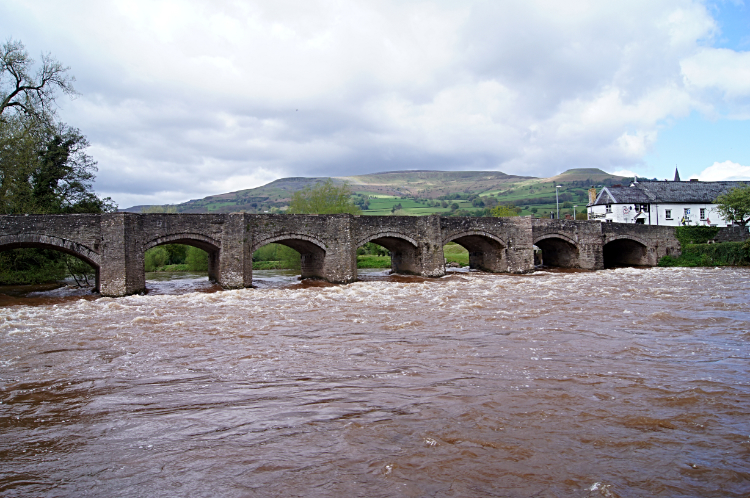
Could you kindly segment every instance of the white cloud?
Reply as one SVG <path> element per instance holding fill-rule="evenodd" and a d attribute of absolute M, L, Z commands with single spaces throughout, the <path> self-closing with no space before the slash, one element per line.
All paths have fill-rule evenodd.
<path fill-rule="evenodd" d="M 746 180 L 750 180 L 750 166 L 744 166 L 728 160 L 723 162 L 716 162 L 698 174 L 697 177 L 700 181 L 725 181 Z"/>
<path fill-rule="evenodd" d="M 710 114 L 729 100 L 747 96 L 745 74 L 749 65 L 745 53 L 705 48 L 718 27 L 701 0 L 599 2 L 591 0 L 509 2 L 441 2 L 370 0 L 347 2 L 320 0 L 263 2 L 138 0 L 111 2 L 84 1 L 69 3 L 41 1 L 8 3 L 0 8 L 0 29 L 26 42 L 29 51 L 50 50 L 76 74 L 82 97 L 64 107 L 63 116 L 90 138 L 100 169 L 96 189 L 127 207 L 131 202 L 172 202 L 255 186 L 281 176 L 344 175 L 396 169 L 494 169 L 510 173 L 549 176 L 571 167 L 599 167 L 609 170 L 637 170 L 655 142 L 664 120 L 684 117 L 696 110 Z"/>
<path fill-rule="evenodd" d="M 630 170 L 625 169 L 621 169 L 613 172 L 610 174 L 614 175 L 626 177 L 634 177 L 638 174 Z"/>
<path fill-rule="evenodd" d="M 706 48 L 691 56 L 681 61 L 681 69 L 687 84 L 701 89 L 706 88 L 715 88 L 724 93 L 728 98 L 734 98 L 750 96 L 750 52 L 738 52 L 727 49 Z"/>

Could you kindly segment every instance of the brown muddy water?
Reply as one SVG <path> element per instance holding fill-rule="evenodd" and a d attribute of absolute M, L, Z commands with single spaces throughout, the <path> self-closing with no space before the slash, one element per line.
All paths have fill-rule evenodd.
<path fill-rule="evenodd" d="M 310 285 L 271 275 L 255 289 L 216 292 L 204 279 L 173 294 L 167 284 L 150 281 L 151 294 L 118 299 L 58 296 L 48 302 L 9 300 L 0 310 L 0 496 L 231 497 L 260 496 L 519 496 L 607 497 L 750 496 L 750 270 L 718 269 L 625 269 L 572 273 L 539 272 L 526 276 L 461 273 L 438 279 L 373 276 L 352 285 Z"/>

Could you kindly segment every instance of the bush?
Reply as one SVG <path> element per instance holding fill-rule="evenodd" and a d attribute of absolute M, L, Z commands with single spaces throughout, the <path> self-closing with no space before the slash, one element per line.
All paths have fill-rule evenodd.
<path fill-rule="evenodd" d="M 5 285 L 31 284 L 48 283 L 63 280 L 67 275 L 65 261 L 66 255 L 58 251 L 43 249 L 13 249 L 0 252 L 0 284 Z"/>
<path fill-rule="evenodd" d="M 195 247 L 189 246 L 187 250 L 186 261 L 187 266 L 189 271 L 208 271 L 208 253 L 205 251 Z"/>
<path fill-rule="evenodd" d="M 146 251 L 144 264 L 146 272 L 153 272 L 158 271 L 158 269 L 165 266 L 169 260 L 169 254 L 164 246 L 157 246 Z"/>
<path fill-rule="evenodd" d="M 701 226 L 680 226 L 675 229 L 675 236 L 680 243 L 682 247 L 684 247 L 689 244 L 704 244 L 715 238 L 719 231 L 719 227 Z"/>
<path fill-rule="evenodd" d="M 677 266 L 684 267 L 711 266 L 735 266 L 750 265 L 750 240 L 743 242 L 729 242 L 714 244 L 684 244 L 681 256 L 677 257 L 669 256 L 665 256 L 659 261 L 658 265 L 662 267 L 673 267 Z"/>

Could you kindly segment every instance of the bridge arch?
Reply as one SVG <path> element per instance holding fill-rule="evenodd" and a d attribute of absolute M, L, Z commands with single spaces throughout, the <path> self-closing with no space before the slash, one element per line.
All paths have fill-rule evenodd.
<path fill-rule="evenodd" d="M 253 241 L 251 249 L 251 253 L 268 244 L 273 243 L 284 245 L 291 248 L 300 253 L 301 259 L 301 278 L 318 278 L 325 279 L 325 261 L 327 250 L 326 244 L 320 240 L 309 235 L 296 233 L 286 233 L 276 235 Z"/>
<path fill-rule="evenodd" d="M 41 248 L 52 249 L 72 255 L 84 261 L 97 269 L 97 272 L 101 262 L 101 258 L 99 254 L 88 247 L 70 240 L 42 234 L 28 233 L 23 234 L 0 236 L 0 251 L 5 250 L 21 248 Z"/>
<path fill-rule="evenodd" d="M 208 236 L 198 233 L 184 232 L 161 235 L 146 242 L 143 247 L 143 254 L 150 249 L 161 245 L 170 244 L 181 244 L 196 247 L 208 253 L 208 279 L 214 282 L 219 282 L 219 272 L 220 242 Z"/>
<path fill-rule="evenodd" d="M 411 237 L 402 233 L 391 231 L 379 231 L 362 238 L 356 243 L 356 249 L 367 243 L 372 242 L 385 248 L 390 252 L 391 260 L 391 268 L 393 273 L 416 274 L 420 272 L 418 243 Z"/>
<path fill-rule="evenodd" d="M 58 237 L 34 233 L 25 233 L 21 234 L 0 236 L 0 251 L 15 249 L 31 248 L 48 249 L 56 250 L 71 255 L 80 259 L 94 268 L 95 276 L 95 290 L 100 291 L 100 278 L 101 256 L 90 248 L 84 245 L 71 240 Z"/>
<path fill-rule="evenodd" d="M 193 233 L 174 233 L 176 234 L 163 235 L 155 238 L 145 243 L 143 248 L 144 252 L 156 246 L 167 244 L 181 244 L 194 246 L 209 252 L 220 250 L 221 243 L 209 237 L 201 234 Z"/>
<path fill-rule="evenodd" d="M 542 264 L 553 267 L 568 268 L 576 268 L 580 266 L 580 249 L 578 243 L 573 239 L 565 234 L 557 233 L 548 233 L 534 239 L 534 245 L 540 248 L 542 252 Z"/>
<path fill-rule="evenodd" d="M 499 237 L 491 233 L 484 231 L 474 230 L 469 231 L 454 233 L 443 238 L 443 245 L 454 242 L 468 250 L 469 254 L 469 268 L 474 269 L 492 272 L 504 272 L 508 270 L 508 265 L 506 255 L 506 243 Z"/>
<path fill-rule="evenodd" d="M 605 268 L 624 266 L 644 266 L 652 264 L 649 255 L 649 245 L 642 239 L 638 237 L 629 235 L 621 235 L 606 238 L 603 248 L 603 263 Z"/>

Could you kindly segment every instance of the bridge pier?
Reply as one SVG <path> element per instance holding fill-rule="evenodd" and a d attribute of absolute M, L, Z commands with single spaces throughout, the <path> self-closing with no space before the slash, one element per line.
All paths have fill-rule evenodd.
<path fill-rule="evenodd" d="M 145 279 L 144 262 L 141 255 L 139 235 L 142 231 L 140 225 L 140 215 L 129 213 L 111 213 L 101 215 L 101 262 L 99 274 L 99 289 L 102 296 L 118 297 L 137 293 L 145 291 Z"/>
<path fill-rule="evenodd" d="M 209 278 L 211 278 L 211 271 L 216 272 L 216 266 L 218 266 L 218 274 L 214 273 L 214 278 L 224 289 L 238 289 L 252 286 L 252 258 L 245 219 L 245 215 L 240 212 L 227 215 L 222 227 L 221 236 L 221 247 L 218 256 L 218 265 L 216 263 L 216 256 L 214 256 L 213 269 L 211 267 L 212 260 L 209 258 Z"/>

